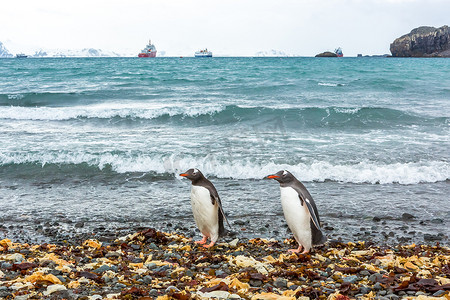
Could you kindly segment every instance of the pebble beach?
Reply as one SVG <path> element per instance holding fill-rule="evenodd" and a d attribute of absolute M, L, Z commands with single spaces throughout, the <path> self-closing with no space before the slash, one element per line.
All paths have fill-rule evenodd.
<path fill-rule="evenodd" d="M 392 247 L 356 242 L 343 243 L 331 240 L 308 254 L 292 254 L 286 250 L 297 247 L 293 239 L 280 240 L 256 238 L 252 239 L 226 238 L 210 249 L 206 249 L 193 243 L 192 239 L 179 234 L 163 232 L 151 228 L 109 240 L 88 239 L 74 243 L 67 241 L 57 244 L 35 244 L 19 243 L 6 239 L 0 240 L 0 299 L 155 299 L 332 299 L 450 299 L 450 249 L 444 246 L 412 244 Z"/>

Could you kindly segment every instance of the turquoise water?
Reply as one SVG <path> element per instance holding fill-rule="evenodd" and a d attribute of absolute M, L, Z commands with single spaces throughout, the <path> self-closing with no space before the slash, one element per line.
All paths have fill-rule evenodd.
<path fill-rule="evenodd" d="M 286 236 L 276 183 L 261 178 L 281 169 L 288 169 L 304 182 L 317 202 L 322 219 L 330 228 L 327 233 L 331 238 L 360 239 L 393 242 L 400 237 L 406 242 L 424 240 L 424 234 L 431 234 L 444 243 L 449 240 L 445 221 L 449 218 L 450 140 L 450 60 L 442 59 L 351 58 L 337 59 L 315 58 L 215 58 L 211 59 L 175 58 L 140 59 L 134 58 L 99 58 L 0 60 L 0 197 L 3 208 L 0 212 L 0 220 L 4 225 L 0 235 L 31 235 L 37 239 L 55 239 L 44 232 L 34 234 L 37 224 L 58 221 L 61 232 L 88 231 L 97 228 L 113 229 L 146 226 L 164 227 L 169 223 L 189 232 L 194 229 L 189 203 L 189 184 L 176 174 L 196 166 L 215 183 L 231 220 L 249 221 L 242 235 L 276 237 Z M 417 217 L 410 223 L 403 222 L 400 217 L 406 212 Z M 71 223 L 86 222 L 86 227 L 73 229 Z M 373 216 L 381 217 L 382 223 L 373 223 Z M 381 234 L 394 231 L 394 237 Z"/>

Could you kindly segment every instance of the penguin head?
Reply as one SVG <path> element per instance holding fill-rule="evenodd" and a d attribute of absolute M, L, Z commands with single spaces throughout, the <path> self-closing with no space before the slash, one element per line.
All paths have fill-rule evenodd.
<path fill-rule="evenodd" d="M 196 168 L 192 168 L 183 173 L 179 174 L 180 176 L 185 177 L 189 179 L 193 182 L 195 182 L 199 180 L 204 177 L 202 173 L 197 169 Z"/>
<path fill-rule="evenodd" d="M 266 178 L 273 179 L 277 180 L 280 183 L 288 183 L 296 179 L 295 178 L 289 171 L 285 170 L 282 170 L 272 175 L 268 175 Z"/>

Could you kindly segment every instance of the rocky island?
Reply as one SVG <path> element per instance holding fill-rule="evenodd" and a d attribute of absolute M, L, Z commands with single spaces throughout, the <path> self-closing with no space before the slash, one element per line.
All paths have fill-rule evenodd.
<path fill-rule="evenodd" d="M 413 29 L 411 32 L 396 39 L 394 41 L 389 47 L 393 57 L 450 57 L 450 32 L 449 27 L 446 25 L 439 28 L 424 26 Z"/>
<path fill-rule="evenodd" d="M 328 51 L 315 55 L 315 57 L 337 57 L 337 54 L 329 51 Z"/>

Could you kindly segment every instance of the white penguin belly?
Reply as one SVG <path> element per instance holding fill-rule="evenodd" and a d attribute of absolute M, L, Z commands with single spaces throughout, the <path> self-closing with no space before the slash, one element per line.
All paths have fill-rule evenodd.
<path fill-rule="evenodd" d="M 312 244 L 312 237 L 310 223 L 310 215 L 305 203 L 302 205 L 299 197 L 297 192 L 293 188 L 289 187 L 280 187 L 281 193 L 281 201 L 284 214 L 286 221 L 296 240 L 300 244 L 304 247 L 306 251 L 310 251 Z"/>
<path fill-rule="evenodd" d="M 203 187 L 193 185 L 191 191 L 191 203 L 194 219 L 199 229 L 203 235 L 210 237 L 212 241 L 216 242 L 219 236 L 218 211 L 218 203 L 212 204 L 209 190 Z"/>

